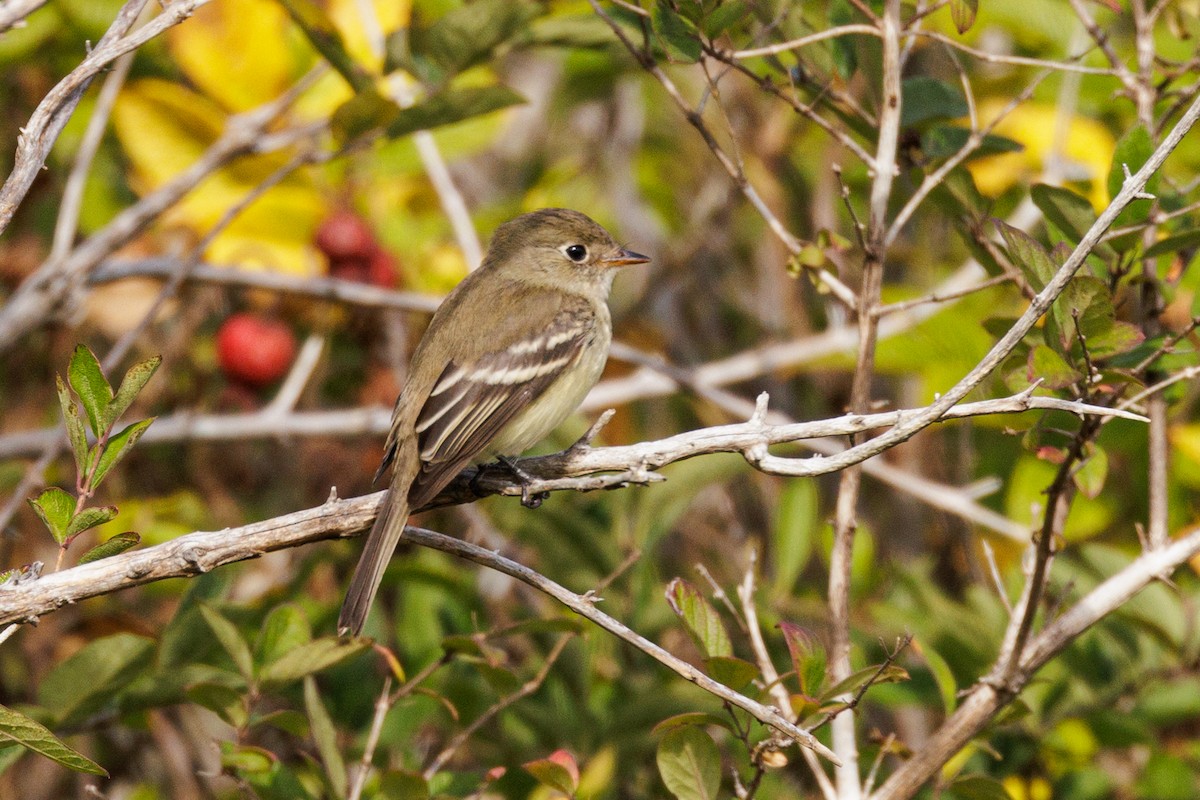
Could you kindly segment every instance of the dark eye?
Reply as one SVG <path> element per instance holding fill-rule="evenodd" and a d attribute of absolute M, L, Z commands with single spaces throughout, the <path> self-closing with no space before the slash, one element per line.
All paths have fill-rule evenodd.
<path fill-rule="evenodd" d="M 574 244 L 565 248 L 565 253 L 569 259 L 577 263 L 581 263 L 587 258 L 588 252 L 587 248 L 583 245 L 579 244 Z"/>

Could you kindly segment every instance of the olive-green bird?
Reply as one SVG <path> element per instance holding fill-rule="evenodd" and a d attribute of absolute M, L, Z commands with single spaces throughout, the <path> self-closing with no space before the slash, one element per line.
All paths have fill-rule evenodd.
<path fill-rule="evenodd" d="M 607 359 L 611 338 L 611 317 L 606 302 L 618 267 L 648 262 L 649 258 L 621 247 L 604 228 L 580 212 L 552 208 L 521 215 L 497 228 L 481 266 L 463 280 L 441 304 L 412 356 L 408 379 L 397 401 L 378 478 L 390 465 L 393 469 L 387 499 L 368 536 L 338 619 L 340 635 L 360 633 L 386 567 L 412 509 L 423 507 L 468 465 L 523 453 L 546 436 L 574 410 L 598 380 Z"/>

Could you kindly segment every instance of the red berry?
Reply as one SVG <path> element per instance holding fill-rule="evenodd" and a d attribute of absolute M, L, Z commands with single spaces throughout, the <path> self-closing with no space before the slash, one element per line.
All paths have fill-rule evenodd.
<path fill-rule="evenodd" d="M 322 251 L 332 264 L 343 259 L 367 259 L 379 248 L 371 229 L 362 218 L 350 211 L 336 211 L 324 220 L 316 232 L 315 239 L 316 246 Z"/>
<path fill-rule="evenodd" d="M 368 279 L 371 284 L 384 288 L 395 288 L 398 282 L 398 271 L 399 265 L 396 259 L 388 251 L 380 249 L 371 257 L 368 270 Z"/>
<path fill-rule="evenodd" d="M 249 313 L 237 313 L 229 317 L 221 326 L 216 337 L 218 361 L 227 377 L 259 388 L 280 379 L 286 374 L 296 354 L 297 342 L 291 329 L 280 321 Z"/>

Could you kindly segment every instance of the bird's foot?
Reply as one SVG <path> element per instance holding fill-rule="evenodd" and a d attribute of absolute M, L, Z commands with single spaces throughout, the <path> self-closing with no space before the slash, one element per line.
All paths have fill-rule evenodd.
<path fill-rule="evenodd" d="M 498 461 L 506 467 L 521 485 L 521 504 L 528 508 L 538 508 L 549 495 L 549 492 L 532 492 L 529 487 L 534 482 L 534 478 L 520 468 L 515 459 L 503 456 L 498 456 Z"/>

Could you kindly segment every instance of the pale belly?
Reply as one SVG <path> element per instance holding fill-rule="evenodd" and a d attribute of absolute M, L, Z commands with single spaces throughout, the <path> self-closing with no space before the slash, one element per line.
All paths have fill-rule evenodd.
<path fill-rule="evenodd" d="M 518 456 L 541 441 L 575 410 L 598 380 L 607 360 L 608 342 L 593 342 L 582 357 L 586 364 L 585 368 L 563 376 L 526 409 L 513 419 L 476 459 L 474 463 L 483 463 L 494 460 L 498 456 Z"/>

